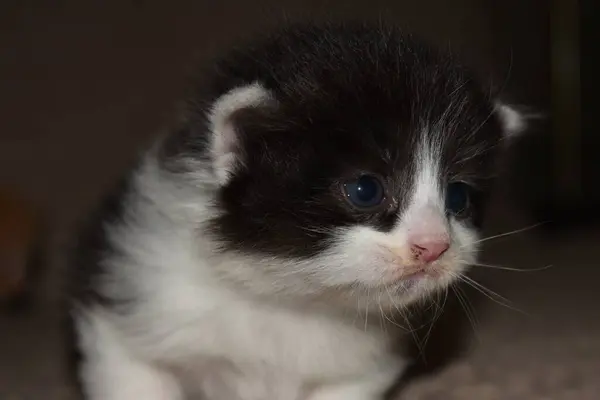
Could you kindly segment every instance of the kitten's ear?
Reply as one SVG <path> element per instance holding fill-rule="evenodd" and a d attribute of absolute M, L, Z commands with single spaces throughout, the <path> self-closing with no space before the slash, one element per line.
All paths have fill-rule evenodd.
<path fill-rule="evenodd" d="M 245 110 L 272 107 L 275 98 L 258 82 L 250 85 L 242 86 L 235 88 L 218 98 L 213 104 L 208 115 L 209 129 L 211 134 L 210 141 L 210 153 L 213 169 L 219 184 L 223 185 L 227 182 L 236 167 L 243 163 L 243 151 L 240 145 L 240 127 L 236 125 L 236 115 Z"/>
<path fill-rule="evenodd" d="M 544 121 L 548 118 L 544 114 L 525 107 L 516 107 L 500 101 L 495 102 L 495 111 L 502 126 L 504 137 L 509 140 L 520 136 L 528 130 L 532 124 L 535 124 L 535 121 Z"/>
<path fill-rule="evenodd" d="M 499 101 L 495 105 L 495 111 L 501 123 L 505 138 L 510 139 L 520 135 L 525 131 L 527 127 L 528 117 L 523 112 L 516 109 L 515 107 Z"/>

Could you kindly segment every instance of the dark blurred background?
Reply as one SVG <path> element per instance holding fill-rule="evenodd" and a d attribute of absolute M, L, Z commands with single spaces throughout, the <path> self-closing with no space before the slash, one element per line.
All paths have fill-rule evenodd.
<path fill-rule="evenodd" d="M 595 88 L 597 65 L 589 32 L 598 21 L 594 1 L 559 0 L 431 0 L 307 1 L 295 0 L 147 1 L 5 0 L 0 3 L 0 188 L 30 205 L 35 228 L 29 238 L 36 256 L 35 282 L 24 280 L 19 290 L 33 294 L 38 303 L 23 313 L 0 315 L 0 398 L 18 394 L 27 399 L 67 398 L 58 364 L 60 346 L 55 319 L 63 252 L 75 223 L 88 211 L 145 142 L 171 121 L 174 102 L 182 93 L 192 66 L 222 52 L 232 43 L 266 27 L 297 19 L 352 18 L 391 20 L 437 44 L 451 48 L 471 64 L 486 83 L 503 88 L 503 98 L 545 117 L 532 122 L 530 132 L 516 143 L 489 215 L 488 235 L 498 234 L 542 222 L 537 228 L 487 244 L 484 257 L 494 264 L 523 269 L 554 265 L 546 271 L 518 273 L 480 268 L 481 280 L 507 298 L 527 315 L 491 303 L 479 310 L 478 339 L 468 353 L 434 376 L 417 384 L 407 396 L 416 399 L 585 399 L 600 398 L 600 385 L 594 377 L 594 365 L 600 365 L 600 295 L 595 295 L 600 276 L 595 249 L 600 242 L 600 231 L 593 225 L 600 215 L 599 170 L 595 155 L 598 148 Z M 1 230 L 10 234 L 18 223 L 3 216 Z M 450 336 L 437 335 L 442 348 Z"/>

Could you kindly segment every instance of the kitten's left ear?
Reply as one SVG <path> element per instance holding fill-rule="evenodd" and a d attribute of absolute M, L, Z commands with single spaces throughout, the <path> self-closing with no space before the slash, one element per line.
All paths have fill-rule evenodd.
<path fill-rule="evenodd" d="M 213 103 L 208 116 L 210 135 L 209 151 L 212 161 L 212 166 L 219 183 L 224 186 L 236 169 L 244 163 L 244 151 L 240 144 L 245 133 L 243 128 L 234 117 L 244 110 L 254 110 L 265 109 L 272 106 L 274 102 L 272 95 L 260 83 L 255 83 L 236 87 L 222 95 Z"/>
<path fill-rule="evenodd" d="M 514 107 L 503 102 L 497 101 L 495 104 L 495 111 L 501 123 L 505 138 L 510 139 L 520 135 L 526 130 L 528 123 L 528 116 Z"/>

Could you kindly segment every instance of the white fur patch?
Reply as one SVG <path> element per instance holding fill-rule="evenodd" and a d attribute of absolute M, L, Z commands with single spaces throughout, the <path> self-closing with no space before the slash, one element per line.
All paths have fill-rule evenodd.
<path fill-rule="evenodd" d="M 263 106 L 273 100 L 269 92 L 259 83 L 253 84 L 233 89 L 216 100 L 209 115 L 210 128 L 212 135 L 211 151 L 212 155 L 214 171 L 220 184 L 224 184 L 229 177 L 234 167 L 238 155 L 235 154 L 236 135 L 236 128 L 232 123 L 230 119 L 234 112 L 246 108 Z"/>
<path fill-rule="evenodd" d="M 400 227 L 405 230 L 412 236 L 429 236 L 434 237 L 448 235 L 445 210 L 444 192 L 440 186 L 441 164 L 441 152 L 439 148 L 442 144 L 432 140 L 427 140 L 424 136 L 417 150 L 417 163 L 413 180 L 413 192 L 410 203 L 401 217 Z"/>
<path fill-rule="evenodd" d="M 507 137 L 511 137 L 516 136 L 522 133 L 525 129 L 527 124 L 525 119 L 523 115 L 518 111 L 509 105 L 498 102 L 495 106 L 496 111 L 498 114 L 502 123 L 503 128 L 504 132 Z"/>
<path fill-rule="evenodd" d="M 175 378 L 168 373 L 141 360 L 135 358 L 131 351 L 122 340 L 107 316 L 98 310 L 89 310 L 85 312 L 77 312 L 74 317 L 78 334 L 81 339 L 79 345 L 84 354 L 83 363 L 80 370 L 80 377 L 83 383 L 86 399 L 95 400 L 128 400 L 135 399 L 160 400 L 183 400 L 184 396 Z"/>
<path fill-rule="evenodd" d="M 212 216 L 209 205 L 214 192 L 201 188 L 189 187 L 160 170 L 152 160 L 148 160 L 135 177 L 135 189 L 126 200 L 128 213 L 125 220 L 109 228 L 109 238 L 123 253 L 106 260 L 107 273 L 100 289 L 117 298 L 133 299 L 133 303 L 118 313 L 97 308 L 85 310 L 75 316 L 85 362 L 80 372 L 91 399 L 122 399 L 177 400 L 183 391 L 174 377 L 159 367 L 165 365 L 177 367 L 193 377 L 191 391 L 199 390 L 211 394 L 210 400 L 254 400 L 268 398 L 287 400 L 303 398 L 305 390 L 339 385 L 341 393 L 359 395 L 392 379 L 390 371 L 399 373 L 398 360 L 389 353 L 389 339 L 378 324 L 366 331 L 362 322 L 359 330 L 347 318 L 285 306 L 279 301 L 277 290 L 283 287 L 305 297 L 315 288 L 300 275 L 292 276 L 304 266 L 287 260 L 246 258 L 234 253 L 219 254 L 208 237 L 198 234 L 198 225 Z M 311 268 L 327 268 L 310 260 Z M 272 301 L 256 300 L 256 293 Z M 365 381 L 356 383 L 358 376 Z M 278 270 L 282 275 L 269 273 Z"/>

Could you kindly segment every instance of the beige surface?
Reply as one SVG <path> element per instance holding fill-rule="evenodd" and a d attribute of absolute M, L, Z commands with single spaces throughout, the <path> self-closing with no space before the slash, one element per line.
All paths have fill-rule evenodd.
<path fill-rule="evenodd" d="M 0 183 L 15 184 L 47 211 L 53 230 L 48 244 L 50 273 L 40 294 L 41 301 L 31 314 L 17 318 L 0 316 L 0 399 L 61 399 L 66 397 L 60 367 L 61 352 L 56 313 L 57 284 L 61 263 L 61 252 L 73 223 L 132 156 L 134 149 L 167 119 L 169 103 L 181 92 L 186 64 L 195 48 L 209 54 L 230 38 L 262 22 L 254 17 L 283 14 L 262 2 L 240 9 L 242 2 L 224 1 L 218 6 L 199 1 L 166 3 L 145 1 L 127 2 L 107 1 L 95 8 L 73 0 L 42 6 L 30 1 L 2 2 L 0 12 Z M 479 338 L 469 355 L 434 377 L 418 383 L 405 393 L 407 399 L 600 399 L 600 319 L 598 286 L 600 271 L 594 250 L 600 242 L 600 231 L 543 240 L 527 234 L 487 244 L 486 261 L 516 268 L 531 268 L 553 263 L 555 267 L 538 273 L 480 270 L 486 282 L 528 314 L 522 314 L 487 302 L 477 329 Z M 491 53 L 490 37 L 481 0 L 442 1 L 424 0 L 379 9 L 439 39 L 465 44 L 480 59 Z M 496 205 L 489 234 L 523 226 L 528 223 Z M 353 14 L 361 7 L 341 6 L 342 1 L 326 2 Z M 313 8 L 329 10 L 323 2 L 312 1 Z M 298 9 L 301 1 L 289 1 L 289 9 Z M 385 1 L 369 1 L 375 9 Z"/>

